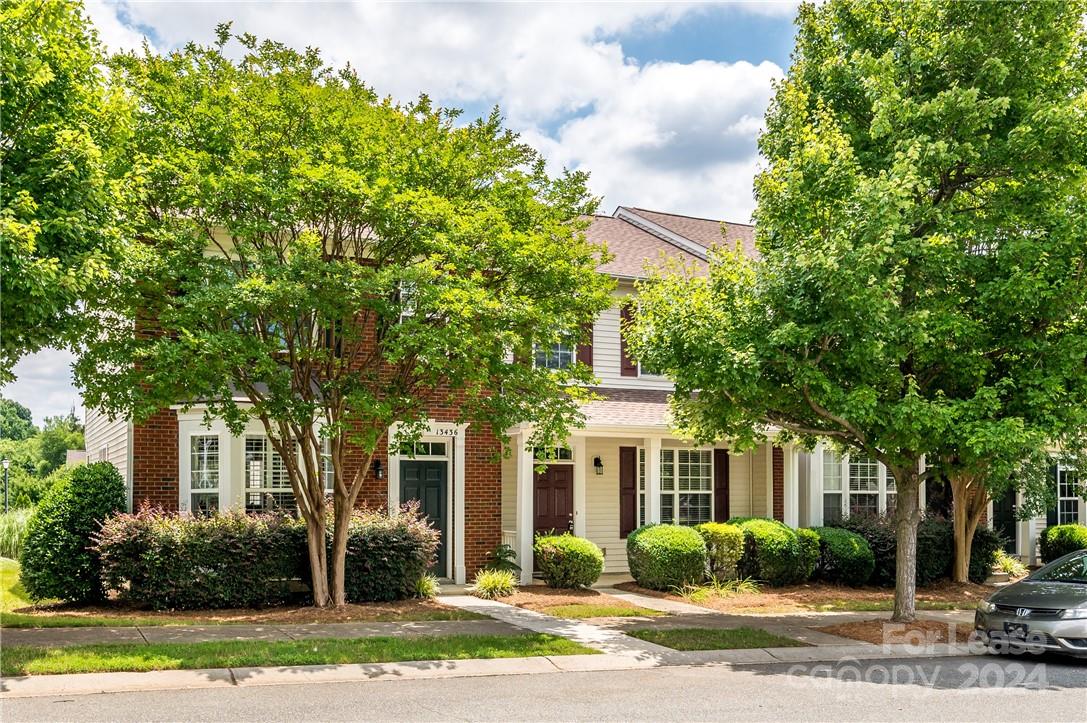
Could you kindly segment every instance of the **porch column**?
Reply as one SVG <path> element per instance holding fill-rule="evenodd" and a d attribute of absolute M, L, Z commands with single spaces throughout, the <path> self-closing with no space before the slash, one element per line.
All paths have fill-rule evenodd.
<path fill-rule="evenodd" d="M 799 527 L 799 452 L 796 444 L 787 444 L 783 451 L 784 499 L 783 510 L 784 524 L 794 528 Z"/>
<path fill-rule="evenodd" d="M 575 536 L 585 537 L 586 529 L 586 481 L 587 471 L 590 461 L 586 455 L 586 438 L 582 436 L 577 436 L 572 439 L 572 453 L 574 462 L 573 479 L 573 532 Z"/>
<path fill-rule="evenodd" d="M 809 502 L 809 518 L 812 527 L 818 527 L 823 525 L 823 465 L 824 445 L 819 442 L 809 457 L 809 487 L 810 491 Z"/>
<path fill-rule="evenodd" d="M 527 444 L 529 433 L 521 433 L 516 440 L 517 470 L 516 518 L 517 538 L 517 562 L 521 567 L 521 584 L 530 584 L 532 579 L 532 553 L 534 520 L 533 515 L 533 489 L 534 485 L 533 462 L 533 451 L 531 446 Z"/>
<path fill-rule="evenodd" d="M 644 440 L 643 445 L 646 451 L 646 497 L 647 505 L 646 524 L 661 522 L 660 499 L 660 492 L 661 486 L 660 473 L 661 439 L 657 437 L 649 437 Z"/>
<path fill-rule="evenodd" d="M 462 424 L 457 426 L 457 435 L 454 441 L 454 456 L 452 469 L 454 480 L 454 536 L 455 540 L 454 549 L 454 583 L 460 585 L 466 584 L 467 572 L 465 556 L 466 521 L 465 456 L 466 452 L 465 445 L 468 424 Z"/>
<path fill-rule="evenodd" d="M 919 509 L 923 512 L 927 507 L 927 491 L 926 486 L 927 482 L 922 481 L 919 486 L 919 492 L 918 499 Z M 925 459 L 923 456 L 919 464 L 919 473 L 922 474 L 927 470 L 927 464 Z"/>

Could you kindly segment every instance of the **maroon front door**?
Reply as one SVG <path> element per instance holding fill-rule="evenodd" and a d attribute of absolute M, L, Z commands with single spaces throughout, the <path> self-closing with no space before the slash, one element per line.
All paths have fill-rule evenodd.
<path fill-rule="evenodd" d="M 549 465 L 544 472 L 536 472 L 534 478 L 534 532 L 539 533 L 572 531 L 573 523 L 573 465 Z"/>

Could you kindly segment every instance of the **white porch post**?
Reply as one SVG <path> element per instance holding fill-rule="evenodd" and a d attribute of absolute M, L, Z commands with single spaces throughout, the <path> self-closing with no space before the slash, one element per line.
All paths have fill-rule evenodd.
<path fill-rule="evenodd" d="M 466 516 L 465 512 L 466 500 L 465 477 L 465 440 L 468 424 L 458 425 L 454 446 L 453 472 L 454 480 L 454 535 L 455 539 L 454 550 L 454 583 L 461 585 L 466 584 L 465 539 L 466 525 Z"/>
<path fill-rule="evenodd" d="M 824 493 L 823 468 L 824 445 L 820 442 L 809 457 L 809 483 L 810 487 L 809 508 L 809 518 L 813 527 L 823 526 L 823 497 Z"/>
<path fill-rule="evenodd" d="M 924 511 L 927 506 L 927 493 L 926 482 L 920 482 L 919 489 L 918 502 L 920 510 Z M 923 456 L 919 464 L 919 473 L 922 474 L 927 470 L 927 464 L 925 459 Z"/>
<path fill-rule="evenodd" d="M 517 465 L 516 525 L 517 529 L 517 562 L 521 567 L 521 584 L 530 584 L 532 579 L 533 513 L 533 488 L 534 484 L 533 465 L 533 450 L 527 442 L 529 435 L 526 431 L 517 437 L 516 444 Z"/>
<path fill-rule="evenodd" d="M 784 524 L 794 528 L 799 527 L 799 452 L 796 444 L 788 444 L 784 450 L 784 466 L 783 470 L 784 476 L 784 504 L 783 508 Z"/>
<path fill-rule="evenodd" d="M 586 438 L 582 436 L 575 436 L 572 441 L 572 453 L 574 462 L 573 481 L 573 532 L 575 536 L 585 537 L 586 527 L 586 478 L 589 461 L 586 456 Z"/>
<path fill-rule="evenodd" d="M 661 522 L 660 497 L 661 482 L 660 475 L 661 437 L 649 437 L 644 440 L 643 444 L 646 451 L 646 488 L 647 507 L 646 524 Z"/>

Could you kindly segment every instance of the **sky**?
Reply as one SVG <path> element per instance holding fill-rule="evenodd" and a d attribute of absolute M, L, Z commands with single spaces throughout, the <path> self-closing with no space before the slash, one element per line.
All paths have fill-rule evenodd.
<path fill-rule="evenodd" d="M 338 66 L 350 63 L 378 93 L 407 101 L 424 92 L 441 105 L 461 108 L 469 118 L 486 114 L 497 104 L 509 126 L 545 155 L 553 173 L 565 167 L 589 171 L 591 191 L 602 199 L 600 212 L 609 213 L 622 204 L 739 222 L 748 222 L 753 207 L 752 180 L 758 167 L 757 140 L 774 81 L 785 75 L 793 42 L 796 2 L 739 2 L 719 4 L 587 3 L 444 3 L 178 2 L 87 0 L 87 13 L 110 51 L 134 50 L 146 43 L 156 52 L 167 52 L 191 41 L 210 43 L 217 23 L 232 21 L 234 30 L 300 47 L 319 47 L 328 63 Z M 78 391 L 72 384 L 69 352 L 46 350 L 23 359 L 15 370 L 18 379 L 0 392 L 31 408 L 39 424 L 44 416 L 83 411 Z"/>

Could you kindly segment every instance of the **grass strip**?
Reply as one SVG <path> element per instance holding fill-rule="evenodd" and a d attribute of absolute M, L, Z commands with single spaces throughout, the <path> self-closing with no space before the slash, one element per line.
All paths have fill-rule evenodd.
<path fill-rule="evenodd" d="M 550 606 L 542 610 L 547 614 L 563 618 L 578 619 L 604 617 L 653 617 L 665 615 L 663 612 L 635 606 L 623 606 L 603 604 L 582 603 Z"/>
<path fill-rule="evenodd" d="M 169 670 L 213 668 L 397 662 L 403 661 L 484 659 L 597 653 L 597 651 L 566 639 L 546 634 L 518 635 L 459 635 L 404 638 L 380 637 L 272 642 L 268 641 L 236 641 L 154 644 L 110 644 L 51 648 L 32 646 L 5 646 L 0 664 L 0 672 L 5 676 L 105 672 Z"/>
<path fill-rule="evenodd" d="M 629 635 L 645 641 L 682 651 L 701 650 L 722 650 L 776 647 L 806 647 L 807 644 L 793 639 L 773 634 L 761 629 L 740 627 L 731 629 L 715 628 L 642 629 L 624 631 Z"/>

